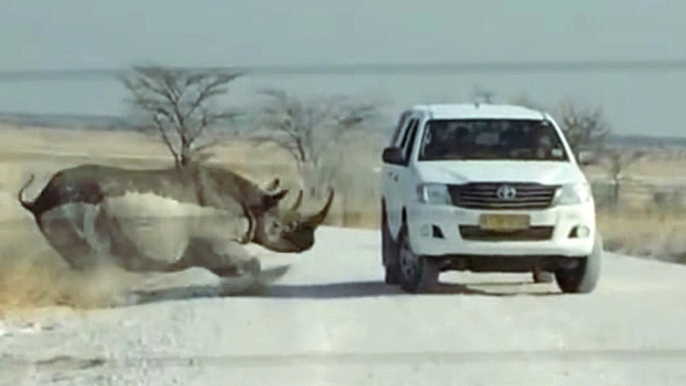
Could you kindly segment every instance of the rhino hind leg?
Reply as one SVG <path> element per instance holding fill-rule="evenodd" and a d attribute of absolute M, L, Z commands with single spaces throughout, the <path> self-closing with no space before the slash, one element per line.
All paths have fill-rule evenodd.
<path fill-rule="evenodd" d="M 65 220 L 49 220 L 41 223 L 41 229 L 46 238 L 49 243 L 72 269 L 79 270 L 83 270 L 93 266 L 92 256 L 94 252 L 89 243 L 80 236 L 75 230 L 71 228 L 71 224 Z"/>
<path fill-rule="evenodd" d="M 109 247 L 97 233 L 96 226 L 98 211 L 96 206 L 71 204 L 56 208 L 42 215 L 39 220 L 40 229 L 50 244 L 73 269 L 80 270 L 87 270 L 99 267 L 102 262 L 102 256 Z"/>

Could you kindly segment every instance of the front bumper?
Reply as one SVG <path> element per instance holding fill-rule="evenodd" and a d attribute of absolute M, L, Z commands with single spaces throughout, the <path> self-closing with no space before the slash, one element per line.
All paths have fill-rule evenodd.
<path fill-rule="evenodd" d="M 430 256 L 461 255 L 496 256 L 558 256 L 576 258 L 589 255 L 593 247 L 596 231 L 596 226 L 594 206 L 592 202 L 585 204 L 553 207 L 543 210 L 475 210 L 456 207 L 415 203 L 407 209 L 407 219 L 410 242 L 415 253 Z M 553 226 L 552 236 L 548 239 L 533 241 L 467 240 L 462 237 L 459 229 L 460 225 L 479 226 L 481 214 L 528 214 L 531 219 L 531 226 Z M 579 226 L 586 226 L 590 231 L 586 237 L 569 237 L 573 229 Z M 434 227 L 439 228 L 443 237 L 436 237 L 433 231 Z"/>

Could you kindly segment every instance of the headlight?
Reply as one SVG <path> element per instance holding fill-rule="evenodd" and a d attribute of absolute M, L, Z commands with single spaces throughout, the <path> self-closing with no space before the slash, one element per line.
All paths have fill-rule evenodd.
<path fill-rule="evenodd" d="M 576 184 L 567 184 L 559 188 L 555 195 L 553 203 L 555 205 L 575 205 L 589 202 L 592 198 L 592 195 L 590 187 L 587 183 L 580 183 Z"/>
<path fill-rule="evenodd" d="M 452 201 L 449 193 L 447 185 L 441 184 L 422 184 L 417 187 L 417 191 L 418 197 L 419 202 L 424 203 L 442 205 L 451 205 Z"/>

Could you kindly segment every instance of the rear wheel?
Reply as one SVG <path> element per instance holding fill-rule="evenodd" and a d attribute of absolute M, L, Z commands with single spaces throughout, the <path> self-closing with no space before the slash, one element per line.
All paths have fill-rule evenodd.
<path fill-rule="evenodd" d="M 400 275 L 399 270 L 397 246 L 392 237 L 388 224 L 385 208 L 382 211 L 381 231 L 382 243 L 382 257 L 385 270 L 385 284 L 396 285 L 400 283 Z"/>
<path fill-rule="evenodd" d="M 398 247 L 398 256 L 400 272 L 400 283 L 401 287 L 405 292 L 414 293 L 420 293 L 429 291 L 437 284 L 440 271 L 437 263 L 430 258 L 418 255 L 414 253 L 410 244 L 407 228 L 404 224 L 399 234 Z"/>
<path fill-rule="evenodd" d="M 591 293 L 595 288 L 599 279 L 601 267 L 601 263 L 603 251 L 603 245 L 601 236 L 597 234 L 593 249 L 590 255 L 581 259 L 576 267 L 569 269 L 560 269 L 555 272 L 555 275 L 558 286 L 563 293 Z"/>

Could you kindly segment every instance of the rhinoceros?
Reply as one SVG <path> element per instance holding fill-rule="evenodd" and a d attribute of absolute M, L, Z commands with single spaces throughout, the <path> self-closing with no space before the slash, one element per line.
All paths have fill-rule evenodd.
<path fill-rule="evenodd" d="M 303 252 L 313 247 L 315 231 L 325 218 L 332 204 L 334 192 L 330 189 L 328 198 L 322 209 L 311 215 L 303 215 L 296 212 L 302 199 L 302 189 L 292 208 L 284 210 L 278 206 L 289 190 L 278 189 L 279 179 L 264 188 L 233 172 L 214 166 L 144 170 L 127 169 L 89 164 L 62 170 L 54 174 L 34 201 L 27 201 L 24 197 L 26 188 L 35 180 L 33 175 L 17 194 L 21 205 L 33 214 L 40 230 L 55 250 L 75 269 L 84 270 L 97 267 L 104 263 L 113 264 L 132 272 L 175 272 L 194 267 L 204 267 L 220 277 L 247 275 L 256 276 L 260 270 L 259 260 L 248 254 L 243 245 L 251 242 L 276 252 Z"/>

